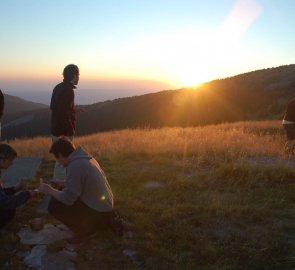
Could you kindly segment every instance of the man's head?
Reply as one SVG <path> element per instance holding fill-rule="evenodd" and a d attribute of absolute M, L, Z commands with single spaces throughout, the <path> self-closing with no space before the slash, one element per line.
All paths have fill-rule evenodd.
<path fill-rule="evenodd" d="M 17 156 L 17 153 L 10 145 L 2 143 L 0 145 L 0 169 L 5 169 L 9 168 L 12 164 L 14 160 Z"/>
<path fill-rule="evenodd" d="M 79 80 L 79 70 L 78 66 L 77 66 L 73 64 L 70 64 L 66 66 L 63 71 L 64 80 L 68 82 L 71 82 L 73 85 L 77 85 Z"/>
<path fill-rule="evenodd" d="M 70 155 L 75 149 L 75 147 L 73 143 L 69 141 L 66 137 L 60 137 L 57 141 L 53 143 L 51 147 L 49 152 L 54 155 L 55 159 L 62 165 L 65 167 L 68 165 L 69 160 L 68 158 Z"/>

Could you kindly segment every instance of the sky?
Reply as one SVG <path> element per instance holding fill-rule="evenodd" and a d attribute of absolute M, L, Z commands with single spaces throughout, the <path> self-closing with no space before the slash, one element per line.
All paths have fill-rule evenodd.
<path fill-rule="evenodd" d="M 4 93 L 16 95 L 26 99 L 49 104 L 52 88 L 62 80 L 62 70 L 68 64 L 73 63 L 80 67 L 80 80 L 76 94 L 77 103 L 88 104 L 103 100 L 195 85 L 215 79 L 228 77 L 255 70 L 291 64 L 295 62 L 295 15 L 295 0 L 137 0 L 0 0 L 0 87 Z"/>

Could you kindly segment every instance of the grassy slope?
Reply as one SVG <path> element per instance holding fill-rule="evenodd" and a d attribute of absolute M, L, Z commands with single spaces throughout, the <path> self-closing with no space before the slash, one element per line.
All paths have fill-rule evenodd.
<path fill-rule="evenodd" d="M 134 235 L 132 239 L 125 237 L 119 239 L 108 233 L 96 237 L 88 243 L 78 247 L 79 256 L 76 260 L 77 269 L 295 269 L 294 245 L 295 237 L 294 206 L 295 171 L 285 166 L 281 155 L 285 138 L 278 121 L 265 121 L 263 122 L 243 122 L 196 128 L 166 128 L 155 130 L 127 130 L 103 133 L 91 136 L 76 138 L 76 144 L 80 144 L 96 157 L 107 174 L 115 196 L 117 211 L 134 225 Z M 46 159 L 35 180 L 50 177 L 53 165 L 52 159 L 47 153 L 50 142 L 49 138 L 37 138 L 30 140 L 19 140 L 11 142 L 21 155 L 41 155 Z M 34 215 L 37 199 L 32 201 L 19 211 L 17 217 L 10 227 L 12 233 L 1 239 L 1 265 L 6 260 L 17 241 L 13 234 L 28 218 Z M 282 161 L 254 165 L 246 161 L 255 161 L 262 157 L 270 158 L 274 156 L 278 157 Z M 136 261 L 129 259 L 122 254 L 122 250 L 126 248 L 137 251 Z M 145 189 L 144 184 L 149 181 L 156 181 L 162 184 L 162 188 L 154 189 Z M 10 264 L 20 267 L 20 261 L 10 258 Z"/>

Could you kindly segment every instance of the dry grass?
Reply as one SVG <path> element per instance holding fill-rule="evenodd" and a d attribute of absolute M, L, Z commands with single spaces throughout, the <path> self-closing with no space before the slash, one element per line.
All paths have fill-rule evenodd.
<path fill-rule="evenodd" d="M 133 238 L 116 239 L 111 235 L 102 235 L 79 247 L 76 263 L 78 269 L 240 269 L 295 269 L 295 235 L 294 208 L 295 170 L 285 166 L 281 157 L 285 140 L 280 121 L 262 121 L 260 122 L 240 122 L 192 128 L 136 129 L 101 133 L 88 136 L 75 138 L 75 143 L 81 145 L 98 159 L 107 175 L 115 196 L 115 205 L 118 212 L 134 225 Z M 46 157 L 38 176 L 46 178 L 50 175 L 53 163 L 49 154 L 50 138 L 39 138 L 19 140 L 10 142 L 22 156 L 35 155 Z M 261 157 L 266 159 L 275 157 L 270 164 L 254 164 L 240 161 L 255 160 Z M 156 181 L 163 186 L 157 189 L 145 189 L 144 184 L 150 181 Z M 136 250 L 136 261 L 123 255 L 122 250 L 127 249 Z M 18 214 L 18 220 L 25 220 L 30 211 L 34 214 L 34 206 L 29 206 L 25 215 Z M 275 160 L 282 160 L 279 165 Z"/>
<path fill-rule="evenodd" d="M 173 128 L 151 129 L 129 129 L 118 131 L 99 133 L 98 134 L 75 138 L 75 143 L 81 145 L 90 152 L 97 155 L 101 159 L 107 158 L 111 159 L 119 156 L 138 155 L 143 155 L 154 156 L 163 154 L 167 154 L 185 156 L 196 155 L 200 158 L 205 157 L 209 154 L 215 156 L 221 155 L 235 158 L 240 157 L 260 155 L 281 155 L 284 142 L 281 125 L 279 121 L 262 121 L 258 122 L 246 122 L 228 123 L 203 127 L 181 128 L 177 127 Z M 48 158 L 48 150 L 51 142 L 50 138 L 38 137 L 37 138 L 16 140 L 10 142 L 22 156 L 31 155 L 41 156 Z"/>

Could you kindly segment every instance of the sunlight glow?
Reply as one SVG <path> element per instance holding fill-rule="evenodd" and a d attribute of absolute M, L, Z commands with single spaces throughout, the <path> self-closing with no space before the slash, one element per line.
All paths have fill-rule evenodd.
<path fill-rule="evenodd" d="M 117 51 L 117 54 L 110 55 L 106 56 L 111 64 L 113 59 L 116 60 L 116 67 L 125 72 L 129 72 L 128 76 L 139 77 L 143 74 L 150 78 L 157 80 L 168 81 L 175 85 L 187 86 L 191 86 L 215 79 L 227 73 L 228 75 L 228 66 L 234 68 L 243 60 L 247 59 L 243 51 L 243 46 L 241 38 L 250 25 L 258 18 L 261 12 L 261 7 L 257 4 L 256 0 L 237 0 L 222 25 L 217 29 L 199 29 L 192 31 L 149 37 L 134 41 L 129 41 L 112 51 Z M 129 59 L 133 59 L 133 66 L 130 65 Z"/>

